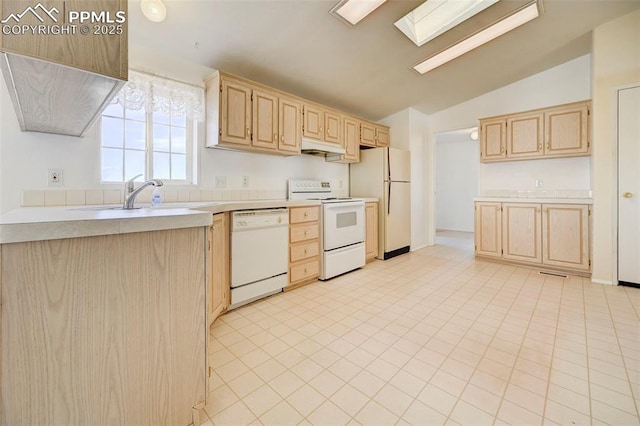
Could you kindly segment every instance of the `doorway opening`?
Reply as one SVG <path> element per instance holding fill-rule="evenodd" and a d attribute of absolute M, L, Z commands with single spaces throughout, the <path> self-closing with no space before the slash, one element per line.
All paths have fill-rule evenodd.
<path fill-rule="evenodd" d="M 474 239 L 473 235 L 474 227 L 474 209 L 473 199 L 478 196 L 479 154 L 478 132 L 476 127 L 462 129 L 438 133 L 435 136 L 435 226 L 436 230 L 435 243 L 441 245 L 455 246 L 473 251 Z"/>

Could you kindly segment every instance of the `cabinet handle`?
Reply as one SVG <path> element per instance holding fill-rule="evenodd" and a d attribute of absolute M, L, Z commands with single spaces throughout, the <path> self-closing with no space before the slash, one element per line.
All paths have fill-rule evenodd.
<path fill-rule="evenodd" d="M 248 126 L 246 129 L 246 137 L 249 137 L 250 132 L 250 128 Z"/>
<path fill-rule="evenodd" d="M 496 210 L 499 211 L 500 211 L 500 207 L 497 207 Z"/>
<path fill-rule="evenodd" d="M 308 231 L 304 231 L 304 236 L 307 236 L 308 235 Z"/>
<path fill-rule="evenodd" d="M 538 151 L 541 151 L 542 149 L 542 144 L 541 142 L 538 146 Z"/>
<path fill-rule="evenodd" d="M 633 194 L 629 192 L 625 192 L 623 195 L 624 198 L 632 198 L 633 196 Z"/>
<path fill-rule="evenodd" d="M 304 253 L 305 255 L 308 254 L 308 249 L 304 249 Z"/>
<path fill-rule="evenodd" d="M 278 136 L 277 133 L 274 133 L 274 140 L 277 141 L 278 140 Z"/>
<path fill-rule="evenodd" d="M 550 144 L 548 143 L 546 143 L 546 149 L 549 150 L 550 148 Z"/>
<path fill-rule="evenodd" d="M 504 147 L 501 147 L 501 153 L 504 153 L 505 149 Z"/>
<path fill-rule="evenodd" d="M 304 212 L 304 217 L 307 217 L 308 216 L 308 212 Z"/>
<path fill-rule="evenodd" d="M 305 275 L 306 273 L 307 275 L 308 270 L 306 267 L 304 270 Z"/>

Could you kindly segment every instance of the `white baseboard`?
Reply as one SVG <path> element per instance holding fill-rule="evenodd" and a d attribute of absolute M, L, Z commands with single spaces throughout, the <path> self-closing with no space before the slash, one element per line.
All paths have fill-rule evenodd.
<path fill-rule="evenodd" d="M 615 285 L 609 280 L 603 280 L 592 278 L 591 277 L 591 282 L 598 284 L 609 285 Z"/>

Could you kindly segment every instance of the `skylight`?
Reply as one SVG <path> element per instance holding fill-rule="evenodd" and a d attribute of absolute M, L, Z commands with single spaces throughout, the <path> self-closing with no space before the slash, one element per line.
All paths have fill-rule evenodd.
<path fill-rule="evenodd" d="M 411 40 L 418 46 L 420 46 L 452 28 L 497 2 L 498 0 L 428 0 L 399 20 L 394 25 L 399 29 Z"/>

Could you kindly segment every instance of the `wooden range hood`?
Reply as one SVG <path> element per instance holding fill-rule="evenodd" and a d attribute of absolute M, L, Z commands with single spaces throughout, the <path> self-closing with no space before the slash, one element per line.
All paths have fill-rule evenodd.
<path fill-rule="evenodd" d="M 76 25 L 76 34 L 13 34 L 0 31 L 0 65 L 22 131 L 30 131 L 77 136 L 83 136 L 127 80 L 128 74 L 128 50 L 127 21 L 118 24 L 88 23 L 89 34 L 79 33 L 80 25 Z M 15 16 L 3 25 L 42 25 L 41 18 L 46 18 L 45 25 L 68 26 L 69 11 L 80 11 L 89 8 L 97 12 L 106 12 L 113 16 L 117 13 L 127 13 L 127 0 L 97 0 L 90 2 L 83 0 L 43 0 L 35 7 L 36 13 L 24 8 L 31 3 L 19 0 L 0 0 L 0 19 L 7 21 L 9 16 Z M 96 30 L 117 25 L 119 34 L 103 34 Z M 45 13 L 56 18 L 49 20 Z"/>

